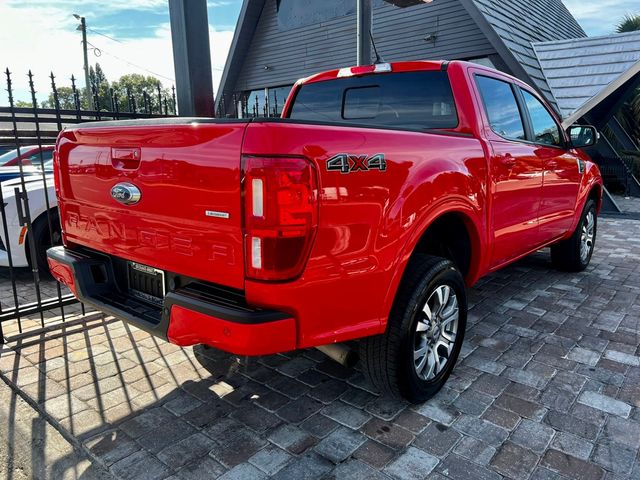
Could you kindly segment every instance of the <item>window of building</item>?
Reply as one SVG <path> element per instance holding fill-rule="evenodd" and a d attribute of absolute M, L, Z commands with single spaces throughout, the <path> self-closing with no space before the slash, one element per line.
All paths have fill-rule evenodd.
<path fill-rule="evenodd" d="M 525 136 L 524 126 L 520 111 L 512 87 L 510 83 L 493 78 L 484 76 L 476 76 L 476 82 L 482 97 L 486 113 L 490 123 L 491 129 L 500 136 L 511 139 L 524 140 Z"/>
<path fill-rule="evenodd" d="M 563 145 L 562 135 L 557 123 L 544 105 L 536 97 L 526 90 L 521 89 L 529 115 L 531 120 L 535 142 L 544 145 L 559 146 Z"/>
<path fill-rule="evenodd" d="M 394 73 L 345 78 L 308 84 L 302 86 L 295 97 L 290 115 L 292 119 L 338 123 L 351 123 L 384 127 L 395 127 L 422 130 L 426 129 L 453 128 L 457 126 L 458 120 L 453 95 L 447 74 L 441 70 L 416 72 Z"/>

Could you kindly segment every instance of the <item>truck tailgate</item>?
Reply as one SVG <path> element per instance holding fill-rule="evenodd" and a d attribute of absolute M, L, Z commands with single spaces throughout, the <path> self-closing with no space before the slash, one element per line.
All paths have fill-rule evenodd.
<path fill-rule="evenodd" d="M 81 245 L 134 262 L 236 288 L 243 288 L 244 274 L 241 211 L 240 173 L 242 140 L 246 126 L 244 122 L 207 121 L 194 123 L 181 119 L 172 123 L 145 121 L 128 124 L 122 122 L 76 127 L 65 131 L 59 136 L 56 175 L 57 192 L 60 202 L 62 225 L 66 243 Z M 139 190 L 139 201 L 128 198 L 131 188 Z"/>

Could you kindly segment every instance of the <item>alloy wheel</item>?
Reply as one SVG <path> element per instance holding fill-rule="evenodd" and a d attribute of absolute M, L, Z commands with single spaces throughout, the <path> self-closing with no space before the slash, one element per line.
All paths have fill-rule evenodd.
<path fill-rule="evenodd" d="M 592 210 L 590 210 L 585 217 L 583 221 L 581 234 L 580 247 L 580 257 L 583 263 L 585 263 L 592 251 L 594 243 L 595 229 L 595 216 Z"/>
<path fill-rule="evenodd" d="M 423 380 L 432 380 L 444 369 L 451 356 L 458 331 L 459 310 L 457 296 L 451 287 L 443 284 L 438 286 L 429 297 L 422 308 L 415 330 L 414 359 L 414 365 L 417 376 Z"/>

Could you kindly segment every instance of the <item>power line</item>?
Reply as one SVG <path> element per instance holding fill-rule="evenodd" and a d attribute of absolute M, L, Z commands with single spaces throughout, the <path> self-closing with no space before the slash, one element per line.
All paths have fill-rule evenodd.
<path fill-rule="evenodd" d="M 94 50 L 94 55 L 99 56 L 104 53 L 125 63 L 129 65 L 142 70 L 153 75 L 170 81 L 175 83 L 175 79 L 170 77 L 165 76 L 152 71 L 146 68 L 120 57 L 94 45 L 87 41 L 87 44 L 91 46 Z M 108 35 L 95 30 L 91 28 L 87 27 L 87 30 L 121 44 L 125 43 Z M 212 66 L 211 65 L 212 70 L 222 71 L 225 69 L 218 67 Z"/>
<path fill-rule="evenodd" d="M 170 77 L 165 76 L 134 63 L 127 60 L 109 52 L 94 45 L 90 42 L 86 43 L 91 46 L 94 50 L 94 54 L 98 56 L 103 53 L 104 53 L 125 63 L 129 65 L 144 71 L 153 75 L 170 81 L 175 83 L 175 79 Z M 95 53 L 96 51 L 101 53 L 97 54 Z"/>
<path fill-rule="evenodd" d="M 111 40 L 122 44 L 123 42 L 108 35 L 95 30 L 91 28 L 87 27 L 87 31 L 88 30 L 94 33 L 102 36 Z"/>

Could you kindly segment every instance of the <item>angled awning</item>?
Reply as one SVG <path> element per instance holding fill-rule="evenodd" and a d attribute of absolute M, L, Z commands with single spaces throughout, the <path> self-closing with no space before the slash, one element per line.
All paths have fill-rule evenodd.
<path fill-rule="evenodd" d="M 640 74 L 640 31 L 613 35 L 534 43 L 533 45 L 537 58 L 564 120 L 563 125 L 569 126 L 615 94 L 622 88 L 628 88 L 633 79 Z"/>
<path fill-rule="evenodd" d="M 555 103 L 552 93 L 546 82 L 531 42 L 552 41 L 586 36 L 585 32 L 567 9 L 561 0 L 460 0 L 485 34 L 508 67 L 515 76 L 537 88 L 551 103 Z"/>

